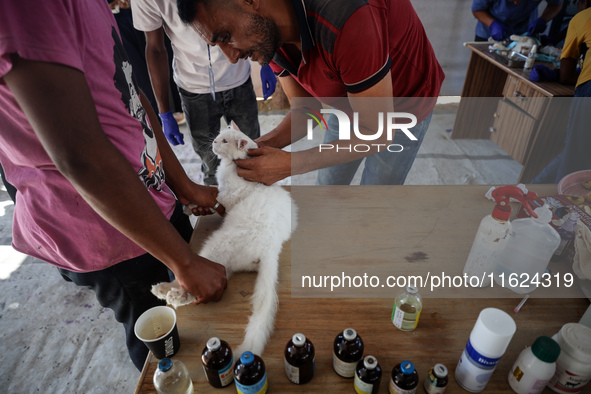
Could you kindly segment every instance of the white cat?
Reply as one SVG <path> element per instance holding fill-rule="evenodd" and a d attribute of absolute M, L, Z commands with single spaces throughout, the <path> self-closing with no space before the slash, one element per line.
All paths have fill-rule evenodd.
<path fill-rule="evenodd" d="M 283 243 L 289 239 L 297 221 L 297 208 L 293 203 L 289 192 L 278 185 L 266 186 L 260 183 L 249 182 L 238 176 L 234 160 L 247 158 L 247 150 L 258 145 L 240 131 L 229 128 L 221 131 L 213 143 L 213 152 L 222 160 L 216 172 L 219 188 L 218 200 L 226 209 L 226 213 L 222 226 L 206 240 L 199 254 L 202 256 L 225 266 L 228 279 L 234 272 L 245 271 L 258 271 L 252 297 L 253 311 L 246 328 L 244 341 L 237 349 L 238 356 L 248 350 L 256 354 L 261 355 L 272 331 L 278 302 L 276 287 L 278 275 L 278 261 Z M 173 306 L 190 304 L 195 298 L 183 290 L 176 282 L 156 284 L 152 289 L 153 293 Z"/>

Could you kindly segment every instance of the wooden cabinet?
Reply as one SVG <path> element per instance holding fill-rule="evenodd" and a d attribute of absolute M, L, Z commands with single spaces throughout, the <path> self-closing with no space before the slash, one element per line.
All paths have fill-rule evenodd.
<path fill-rule="evenodd" d="M 570 99 L 574 94 L 574 88 L 554 82 L 535 83 L 529 80 L 528 73 L 520 69 L 509 68 L 499 63 L 488 51 L 488 43 L 483 44 L 465 44 L 473 51 L 468 69 L 460 103 L 453 129 L 452 138 L 490 139 L 517 161 L 524 166 L 518 181 L 528 183 L 562 150 L 567 127 Z"/>

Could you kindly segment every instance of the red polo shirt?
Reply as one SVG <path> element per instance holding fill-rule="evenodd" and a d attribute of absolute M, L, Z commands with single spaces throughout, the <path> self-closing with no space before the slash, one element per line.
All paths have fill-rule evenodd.
<path fill-rule="evenodd" d="M 411 108 L 400 100 L 395 100 L 396 111 L 407 111 L 416 115 L 419 121 L 423 120 L 432 110 L 444 79 L 444 73 L 437 60 L 422 24 L 409 0 L 349 0 L 345 1 L 317 0 L 292 0 L 299 26 L 302 46 L 301 58 L 290 58 L 283 47 L 278 50 L 270 66 L 280 76 L 290 73 L 309 93 L 318 98 L 345 97 L 349 93 L 359 93 L 375 85 L 391 70 L 393 83 L 393 96 L 397 98 L 417 97 L 434 98 L 430 100 L 420 100 L 421 104 L 417 106 L 417 100 L 412 100 Z"/>

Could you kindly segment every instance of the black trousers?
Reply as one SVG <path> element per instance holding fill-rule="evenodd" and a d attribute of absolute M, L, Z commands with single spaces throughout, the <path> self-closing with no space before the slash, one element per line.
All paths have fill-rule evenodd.
<path fill-rule="evenodd" d="M 151 285 L 165 281 L 171 281 L 174 277 L 165 265 L 148 253 L 135 258 L 124 261 L 106 269 L 99 271 L 84 273 L 78 273 L 58 268 L 61 275 L 68 281 L 74 282 L 77 286 L 85 286 L 93 290 L 100 305 L 113 310 L 117 321 L 123 324 L 125 329 L 127 346 L 132 362 L 141 371 L 148 353 L 147 347 L 134 335 L 134 326 L 136 321 L 143 312 L 155 306 L 166 304 L 157 298 L 150 292 Z M 171 222 L 188 243 L 193 229 L 187 216 L 183 214 L 181 204 L 177 203 Z"/>

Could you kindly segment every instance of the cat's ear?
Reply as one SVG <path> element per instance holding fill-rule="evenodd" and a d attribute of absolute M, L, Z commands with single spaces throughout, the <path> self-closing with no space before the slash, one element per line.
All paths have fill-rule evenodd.
<path fill-rule="evenodd" d="M 240 150 L 244 150 L 248 144 L 248 141 L 245 139 L 239 139 L 238 142 L 238 149 Z"/>

